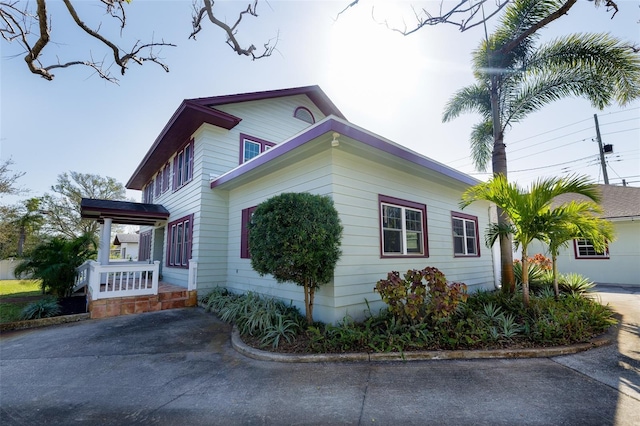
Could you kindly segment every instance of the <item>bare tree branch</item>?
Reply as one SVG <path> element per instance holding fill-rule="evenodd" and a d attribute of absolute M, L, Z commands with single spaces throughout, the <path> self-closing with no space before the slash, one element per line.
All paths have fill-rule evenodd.
<path fill-rule="evenodd" d="M 248 4 L 246 9 L 242 10 L 238 15 L 237 19 L 232 26 L 217 18 L 213 10 L 215 1 L 209 0 L 202 0 L 201 4 L 195 0 L 193 4 L 193 11 L 192 22 L 193 30 L 189 37 L 195 40 L 196 36 L 202 29 L 202 21 L 206 18 L 214 25 L 220 28 L 226 33 L 227 37 L 226 43 L 239 55 L 249 56 L 254 60 L 270 56 L 277 46 L 278 38 L 271 44 L 273 40 L 269 40 L 263 45 L 264 49 L 261 53 L 256 53 L 256 47 L 252 44 L 247 47 L 243 47 L 237 38 L 237 30 L 246 14 L 258 18 L 257 9 L 258 0 L 253 0 L 253 2 Z"/>

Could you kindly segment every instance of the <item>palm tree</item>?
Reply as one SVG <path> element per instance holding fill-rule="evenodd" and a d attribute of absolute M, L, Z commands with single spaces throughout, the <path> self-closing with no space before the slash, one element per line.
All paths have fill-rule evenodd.
<path fill-rule="evenodd" d="M 25 213 L 15 220 L 14 222 L 18 229 L 19 237 L 18 235 L 17 256 L 22 258 L 24 251 L 24 247 L 28 234 L 38 230 L 42 225 L 44 220 L 39 210 L 40 204 L 40 198 L 32 198 L 25 201 L 24 202 Z"/>
<path fill-rule="evenodd" d="M 76 275 L 76 269 L 87 260 L 95 256 L 96 241 L 94 236 L 89 233 L 72 240 L 61 238 L 54 238 L 38 246 L 31 252 L 29 257 L 17 265 L 14 272 L 17 277 L 26 276 L 41 280 L 42 293 L 49 292 L 59 297 L 69 296 L 73 287 Z"/>
<path fill-rule="evenodd" d="M 573 201 L 554 208 L 549 212 L 548 228 L 546 232 L 546 240 L 552 259 L 552 271 L 554 291 L 556 300 L 559 296 L 557 265 L 557 259 L 560 249 L 567 246 L 569 242 L 577 238 L 584 238 L 589 240 L 597 251 L 605 251 L 608 243 L 614 239 L 614 229 L 611 223 L 597 216 L 602 210 L 598 204 L 588 201 Z"/>
<path fill-rule="evenodd" d="M 563 5 L 564 0 L 516 0 L 506 8 L 495 32 L 482 41 L 478 49 L 473 53 L 472 66 L 477 82 L 456 92 L 445 107 L 442 121 L 447 122 L 468 111 L 481 114 L 481 121 L 473 127 L 470 138 L 472 158 L 478 170 L 485 170 L 491 158 L 494 177 L 499 174 L 507 177 L 507 164 L 504 134 L 507 127 L 522 120 L 531 113 L 556 100 L 572 96 L 588 98 L 594 107 L 601 109 L 615 102 L 622 106 L 640 97 L 640 56 L 634 46 L 606 34 L 575 34 L 559 38 L 537 47 L 538 32 Z M 502 284 L 504 289 L 513 291 L 512 250 L 510 240 L 501 237 Z M 505 215 L 499 214 L 499 223 L 506 228 Z"/>
<path fill-rule="evenodd" d="M 564 194 L 573 193 L 585 196 L 595 202 L 599 202 L 600 196 L 596 186 L 590 183 L 586 177 L 554 178 L 536 181 L 528 192 L 513 184 L 509 183 L 504 175 L 496 175 L 489 181 L 470 188 L 464 193 L 459 206 L 463 209 L 474 201 L 481 200 L 492 202 L 498 206 L 509 220 L 506 225 L 498 223 L 490 225 L 487 235 L 487 245 L 492 245 L 498 237 L 508 232 L 512 234 L 516 245 L 522 247 L 522 278 L 523 300 L 524 305 L 528 307 L 529 303 L 528 258 L 527 248 L 534 239 L 545 241 L 548 231 L 554 222 L 551 219 L 551 204 L 555 197 Z"/>

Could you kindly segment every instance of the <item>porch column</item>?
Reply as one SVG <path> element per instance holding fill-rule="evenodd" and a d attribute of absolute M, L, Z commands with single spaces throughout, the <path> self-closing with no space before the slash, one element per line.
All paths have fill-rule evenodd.
<path fill-rule="evenodd" d="M 99 262 L 103 265 L 107 265 L 109 263 L 110 251 L 110 239 L 112 222 L 112 218 L 105 218 L 102 227 L 102 232 L 99 243 L 99 254 L 98 258 Z"/>

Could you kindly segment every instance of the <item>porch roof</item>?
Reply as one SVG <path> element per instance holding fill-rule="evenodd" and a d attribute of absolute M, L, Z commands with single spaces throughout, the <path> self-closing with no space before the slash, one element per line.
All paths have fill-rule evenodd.
<path fill-rule="evenodd" d="M 147 204 L 125 201 L 119 201 L 83 198 L 81 201 L 81 217 L 83 218 L 96 220 L 102 224 L 105 218 L 110 218 L 114 223 L 118 224 L 150 226 L 157 226 L 165 222 L 170 215 L 169 211 L 161 205 L 157 204 Z"/>

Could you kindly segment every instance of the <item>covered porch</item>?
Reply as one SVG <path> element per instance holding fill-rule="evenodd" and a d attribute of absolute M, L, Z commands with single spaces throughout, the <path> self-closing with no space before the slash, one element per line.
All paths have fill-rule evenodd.
<path fill-rule="evenodd" d="M 83 218 L 95 220 L 101 224 L 97 261 L 90 260 L 78 267 L 74 291 L 85 289 L 87 296 L 88 310 L 93 318 L 97 318 L 193 306 L 197 304 L 195 280 L 198 265 L 194 262 L 190 262 L 188 284 L 187 288 L 161 282 L 160 261 L 143 260 L 138 262 L 122 261 L 109 261 L 112 224 L 137 225 L 159 227 L 164 226 L 170 214 L 162 205 L 95 199 L 81 199 L 81 214 Z"/>

